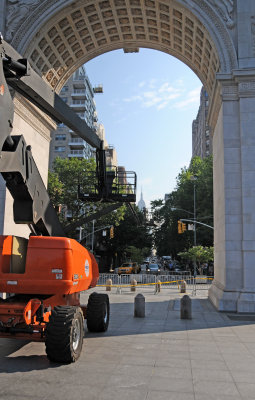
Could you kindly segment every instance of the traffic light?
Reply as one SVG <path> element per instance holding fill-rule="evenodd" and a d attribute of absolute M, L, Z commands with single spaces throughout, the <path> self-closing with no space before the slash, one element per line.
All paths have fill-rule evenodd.
<path fill-rule="evenodd" d="M 181 234 L 186 231 L 186 224 L 179 220 L 178 221 L 178 233 Z"/>
<path fill-rule="evenodd" d="M 178 234 L 181 234 L 182 232 L 182 223 L 179 219 L 178 221 Z"/>
<path fill-rule="evenodd" d="M 110 231 L 110 238 L 113 238 L 114 236 L 114 228 L 115 227 L 111 226 Z"/>

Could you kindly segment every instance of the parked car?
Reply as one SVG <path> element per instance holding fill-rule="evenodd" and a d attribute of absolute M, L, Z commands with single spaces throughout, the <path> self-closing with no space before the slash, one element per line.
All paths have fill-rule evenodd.
<path fill-rule="evenodd" d="M 160 266 L 158 264 L 154 263 L 150 263 L 147 268 L 147 273 L 154 273 L 158 274 L 160 271 Z"/>
<path fill-rule="evenodd" d="M 141 264 L 141 273 L 146 273 L 147 271 L 148 263 L 145 263 Z"/>
<path fill-rule="evenodd" d="M 130 274 L 134 273 L 136 274 L 140 272 L 140 267 L 137 262 L 125 262 L 127 263 L 123 263 L 118 269 L 118 274 Z"/>

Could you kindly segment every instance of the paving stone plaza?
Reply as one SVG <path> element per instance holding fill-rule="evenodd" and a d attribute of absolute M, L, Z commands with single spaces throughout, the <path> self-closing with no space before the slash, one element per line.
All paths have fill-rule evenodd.
<path fill-rule="evenodd" d="M 49 104 L 53 94 L 58 93 L 74 71 L 99 55 L 122 48 L 125 53 L 138 53 L 140 48 L 148 48 L 164 52 L 179 59 L 194 71 L 208 93 L 209 103 L 207 120 L 213 144 L 214 208 L 214 279 L 209 290 L 190 291 L 192 319 L 180 319 L 181 294 L 176 290 L 164 289 L 157 293 L 152 288 L 142 289 L 145 299 L 145 318 L 134 318 L 134 299 L 139 291 L 117 290 L 110 291 L 111 317 L 108 331 L 103 334 L 92 334 L 86 331 L 82 355 L 76 363 L 67 365 L 52 363 L 46 357 L 44 343 L 25 342 L 20 340 L 0 339 L 0 400 L 85 400 L 255 400 L 255 192 L 254 188 L 255 176 L 255 0 L 0 0 L 0 29 L 6 45 L 18 52 L 18 59 L 27 59 L 31 68 L 48 84 L 45 99 Z M 14 117 L 8 120 L 8 128 L 16 135 L 24 134 L 25 140 L 33 150 L 33 154 L 43 180 L 47 184 L 50 132 L 57 127 L 51 119 L 16 92 L 13 97 Z M 29 237 L 30 231 L 24 224 L 13 224 L 13 201 L 4 183 L 0 181 L 0 234 Z M 82 303 L 86 304 L 91 290 L 82 294 Z M 98 292 L 105 292 L 105 287 L 99 287 Z M 4 96 L 4 85 L 2 85 L 0 95 Z M 18 281 L 8 281 L 16 286 Z"/>
<path fill-rule="evenodd" d="M 134 299 L 137 293 L 126 292 L 119 295 L 114 291 L 110 293 L 111 313 L 109 329 L 105 334 L 93 334 L 86 332 L 81 357 L 76 363 L 68 365 L 50 363 L 45 354 L 44 343 L 25 342 L 2 339 L 0 343 L 0 376 L 1 388 L 0 399 L 9 400 L 45 399 L 66 400 L 72 398 L 78 400 L 164 400 L 253 400 L 255 391 L 255 319 L 250 315 L 241 317 L 234 314 L 219 313 L 208 300 L 206 292 L 197 293 L 197 297 L 192 297 L 192 320 L 180 320 L 180 304 L 181 294 L 172 293 L 171 290 L 163 290 L 155 296 L 151 291 L 145 292 L 145 318 L 134 318 Z M 82 295 L 84 303 L 88 300 L 88 293 Z M 98 290 L 104 292 L 104 287 Z"/>

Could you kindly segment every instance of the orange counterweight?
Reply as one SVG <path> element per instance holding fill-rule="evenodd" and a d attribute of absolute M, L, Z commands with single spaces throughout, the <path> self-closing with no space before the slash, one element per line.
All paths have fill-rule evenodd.
<path fill-rule="evenodd" d="M 58 237 L 53 237 L 31 236 L 28 241 L 25 254 L 13 254 L 13 236 L 0 236 L 0 292 L 12 293 L 53 295 L 58 294 L 70 294 L 86 290 L 91 287 L 95 287 L 99 276 L 97 263 L 93 255 L 86 249 L 73 239 Z M 15 259 L 22 258 L 23 256 L 24 268 L 19 268 L 18 272 L 11 266 L 16 263 Z"/>

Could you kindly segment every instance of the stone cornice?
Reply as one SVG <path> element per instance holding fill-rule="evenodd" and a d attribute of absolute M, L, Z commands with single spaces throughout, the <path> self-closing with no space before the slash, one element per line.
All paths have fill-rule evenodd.
<path fill-rule="evenodd" d="M 255 97 L 255 69 L 247 69 L 243 70 L 234 70 L 232 74 L 217 74 L 217 79 L 221 86 L 221 91 L 222 99 L 227 101 L 230 100 L 237 100 L 243 97 Z"/>
<path fill-rule="evenodd" d="M 250 97 L 254 98 L 255 96 L 255 78 L 253 81 L 245 82 L 240 82 L 238 86 L 239 92 L 239 96 L 240 98 L 245 97 L 245 98 Z"/>
<path fill-rule="evenodd" d="M 221 82 L 221 97 L 223 101 L 237 101 L 239 97 L 238 84 L 237 86 L 236 82 L 230 81 L 231 82 L 226 81 L 228 82 Z"/>
<path fill-rule="evenodd" d="M 235 70 L 230 74 L 225 74 L 219 73 L 216 75 L 217 83 L 211 97 L 210 101 L 210 105 L 208 117 L 209 125 L 214 129 L 216 125 L 218 112 L 219 112 L 222 101 L 239 101 L 240 98 L 255 98 L 255 69 L 247 69 L 245 70 Z"/>

